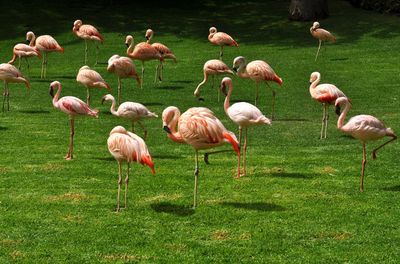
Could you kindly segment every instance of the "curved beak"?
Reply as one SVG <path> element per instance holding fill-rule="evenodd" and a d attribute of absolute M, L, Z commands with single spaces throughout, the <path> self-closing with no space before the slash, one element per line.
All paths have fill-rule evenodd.
<path fill-rule="evenodd" d="M 149 37 L 147 36 L 145 36 L 146 40 L 149 40 Z"/>
<path fill-rule="evenodd" d="M 163 128 L 163 130 L 169 134 L 171 134 L 171 131 L 168 126 L 164 125 Z"/>

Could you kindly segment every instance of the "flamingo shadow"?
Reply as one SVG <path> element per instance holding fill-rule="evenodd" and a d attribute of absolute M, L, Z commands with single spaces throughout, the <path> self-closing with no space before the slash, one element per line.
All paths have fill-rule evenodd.
<path fill-rule="evenodd" d="M 304 121 L 311 122 L 311 120 L 303 118 L 282 118 L 280 119 L 275 119 L 272 121 L 279 122 L 289 122 L 293 121 L 304 122 Z"/>
<path fill-rule="evenodd" d="M 155 212 L 160 213 L 165 213 L 172 214 L 178 216 L 189 216 L 193 214 L 194 214 L 195 210 L 186 206 L 174 204 L 172 204 L 168 202 L 161 202 L 159 203 L 155 203 L 151 204 L 151 207 Z"/>
<path fill-rule="evenodd" d="M 150 102 L 146 103 L 148 102 L 143 102 L 143 105 L 148 106 L 159 106 L 164 105 L 162 103 L 158 102 Z"/>
<path fill-rule="evenodd" d="M 252 203 L 234 202 L 223 202 L 222 205 L 236 208 L 241 209 L 252 210 L 265 212 L 274 211 L 284 211 L 287 209 L 279 205 L 271 203 L 259 202 Z"/>
<path fill-rule="evenodd" d="M 180 156 L 181 155 L 153 155 L 151 156 L 155 159 L 164 159 L 177 160 L 184 157 Z"/>
<path fill-rule="evenodd" d="M 329 60 L 333 61 L 344 61 L 350 59 L 348 58 L 334 58 Z"/>
<path fill-rule="evenodd" d="M 180 90 L 185 88 L 183 86 L 179 86 L 179 85 L 177 86 L 163 86 L 157 87 L 154 89 L 163 90 Z"/>
<path fill-rule="evenodd" d="M 383 190 L 388 191 L 396 192 L 400 192 L 400 185 L 396 185 L 394 186 L 383 188 Z"/>
<path fill-rule="evenodd" d="M 19 113 L 32 114 L 48 114 L 51 112 L 47 110 L 22 110 L 18 112 L 21 112 Z"/>
<path fill-rule="evenodd" d="M 98 160 L 104 161 L 108 161 L 111 162 L 109 161 L 114 161 L 116 160 L 112 157 L 96 157 L 93 159 Z"/>
<path fill-rule="evenodd" d="M 0 126 L 0 130 L 9 130 L 7 129 L 9 128 L 5 127 Z"/>
<path fill-rule="evenodd" d="M 315 178 L 313 177 L 317 175 L 306 174 L 293 172 L 274 172 L 270 174 L 274 177 L 283 178 L 304 179 L 310 179 Z"/>

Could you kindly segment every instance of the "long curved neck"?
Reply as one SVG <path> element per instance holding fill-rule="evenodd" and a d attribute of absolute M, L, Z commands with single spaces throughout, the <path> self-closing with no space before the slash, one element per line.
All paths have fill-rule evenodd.
<path fill-rule="evenodd" d="M 242 78 L 249 78 L 246 68 L 247 64 L 246 63 L 242 63 L 242 65 L 241 63 L 237 71 L 237 75 Z"/>
<path fill-rule="evenodd" d="M 321 77 L 318 73 L 316 80 L 315 80 L 310 84 L 310 88 L 308 89 L 310 89 L 310 93 L 311 93 L 313 88 L 314 90 L 319 83 L 321 78 Z"/>
<path fill-rule="evenodd" d="M 35 45 L 36 37 L 33 35 L 30 40 L 29 45 L 29 46 L 34 47 Z"/>
<path fill-rule="evenodd" d="M 185 143 L 181 135 L 178 131 L 176 131 L 177 124 L 180 116 L 180 114 L 178 111 L 174 111 L 174 114 L 172 120 L 167 124 L 171 132 L 171 133 L 168 134 L 168 137 L 175 142 L 181 143 Z"/>
<path fill-rule="evenodd" d="M 215 34 L 215 32 L 213 33 L 209 33 L 208 38 L 210 41 L 212 39 Z"/>
<path fill-rule="evenodd" d="M 153 34 L 150 34 L 148 40 L 147 39 L 146 43 L 151 44 L 151 39 L 152 41 Z"/>
<path fill-rule="evenodd" d="M 227 94 L 225 98 L 224 105 L 225 114 L 226 113 L 228 113 L 228 110 L 230 106 L 230 99 L 232 92 L 233 89 L 232 84 L 229 84 L 229 89 Z"/>
<path fill-rule="evenodd" d="M 116 102 L 115 98 L 112 98 L 111 101 L 112 103 L 111 104 L 110 111 L 113 115 L 118 116 L 119 116 L 118 112 L 116 110 Z"/>
<path fill-rule="evenodd" d="M 53 106 L 57 108 L 58 106 L 58 102 L 61 92 L 62 89 L 61 86 L 60 87 L 59 85 L 56 93 L 53 98 Z"/>
<path fill-rule="evenodd" d="M 344 120 L 345 120 L 347 114 L 351 107 L 350 103 L 346 102 L 344 109 L 340 115 L 337 122 L 337 128 L 343 131 L 346 131 L 343 128 L 344 124 Z"/>
<path fill-rule="evenodd" d="M 132 39 L 129 44 L 129 46 L 127 50 L 127 54 L 131 54 L 133 52 L 134 48 L 134 39 Z"/>

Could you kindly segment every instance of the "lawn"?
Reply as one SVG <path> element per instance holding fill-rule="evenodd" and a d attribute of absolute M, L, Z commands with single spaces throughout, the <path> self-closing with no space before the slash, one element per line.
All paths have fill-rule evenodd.
<path fill-rule="evenodd" d="M 309 92 L 309 78 L 312 71 L 321 71 L 322 82 L 336 84 L 352 101 L 353 108 L 348 115 L 370 114 L 379 118 L 395 131 L 400 132 L 399 91 L 400 47 L 399 18 L 353 8 L 345 1 L 331 1 L 329 18 L 319 23 L 337 36 L 337 44 L 324 44 L 316 63 L 314 58 L 318 43 L 308 32 L 312 22 L 294 22 L 287 20 L 287 3 L 283 1 L 252 2 L 231 1 L 223 5 L 210 2 L 179 6 L 161 5 L 154 9 L 151 4 L 140 6 L 125 4 L 80 6 L 76 0 L 68 3 L 15 2 L 0 5 L 4 11 L 0 19 L 0 63 L 10 61 L 14 44 L 24 42 L 26 32 L 32 30 L 36 35 L 51 34 L 66 49 L 64 54 L 53 53 L 49 55 L 47 79 L 40 80 L 40 61 L 32 57 L 30 74 L 23 63 L 22 72 L 29 76 L 33 88 L 29 91 L 22 85 L 11 84 L 10 112 L 0 113 L 0 263 L 121 263 L 130 262 L 153 263 L 344 263 L 396 263 L 400 258 L 400 239 L 399 218 L 400 212 L 399 141 L 388 145 L 379 152 L 377 160 L 372 160 L 370 151 L 384 141 L 369 143 L 364 194 L 359 191 L 362 151 L 361 143 L 336 129 L 337 118 L 331 107 L 327 139 L 319 140 L 322 106 L 311 99 Z M 238 129 L 227 117 L 209 81 L 203 88 L 204 103 L 193 98 L 194 90 L 203 77 L 202 68 L 206 60 L 218 58 L 219 48 L 208 43 L 207 36 L 210 25 L 236 38 L 240 48 L 225 48 L 224 60 L 230 67 L 235 57 L 241 55 L 251 60 L 262 59 L 268 62 L 283 80 L 283 86 L 269 85 L 277 91 L 276 118 L 271 126 L 254 127 L 249 133 L 248 160 L 248 176 L 235 180 L 236 160 L 233 153 L 211 156 L 210 165 L 200 162 L 199 207 L 192 211 L 194 152 L 190 146 L 177 144 L 169 140 L 162 128 L 161 113 L 168 105 L 175 105 L 183 111 L 194 106 L 209 107 L 226 127 L 237 134 Z M 154 40 L 171 47 L 179 63 L 166 62 L 164 69 L 164 82 L 154 84 L 155 62 L 147 62 L 143 89 L 132 79 L 123 79 L 122 100 L 140 102 L 161 116 L 144 122 L 149 132 L 147 145 L 152 155 L 157 173 L 153 176 L 147 167 L 133 163 L 128 196 L 128 209 L 115 213 L 117 186 L 117 163 L 108 151 L 106 142 L 110 131 L 115 125 L 131 126 L 128 122 L 111 115 L 108 104 L 101 106 L 101 99 L 107 90 L 92 90 L 92 105 L 101 111 L 98 119 L 85 117 L 76 119 L 74 161 L 64 160 L 69 140 L 69 121 L 65 114 L 53 108 L 48 89 L 52 81 L 59 80 L 63 87 L 62 94 L 86 99 L 86 90 L 75 81 L 78 69 L 83 65 L 84 43 L 72 34 L 73 21 L 77 19 L 96 26 L 106 39 L 100 49 L 100 63 L 94 67 L 110 84 L 116 96 L 117 77 L 106 71 L 107 61 L 113 54 L 125 55 L 125 36 L 132 33 L 136 42 L 143 41 L 147 27 L 155 30 Z M 233 77 L 233 100 L 253 103 L 255 86 L 252 81 Z M 268 117 L 271 112 L 271 89 L 262 86 L 259 107 Z M 89 46 L 89 66 L 94 65 L 94 48 Z M 143 136 L 139 127 L 137 134 Z"/>

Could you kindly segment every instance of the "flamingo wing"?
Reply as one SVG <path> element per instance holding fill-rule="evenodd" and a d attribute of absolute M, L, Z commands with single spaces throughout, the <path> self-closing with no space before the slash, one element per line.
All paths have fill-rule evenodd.
<path fill-rule="evenodd" d="M 86 103 L 79 99 L 79 98 L 71 96 L 66 96 L 59 99 L 58 104 L 59 107 L 62 111 L 72 115 L 94 115 L 95 111 L 89 108 Z"/>
<path fill-rule="evenodd" d="M 95 27 L 91 25 L 83 25 L 79 27 L 79 32 L 92 40 L 96 40 L 102 42 L 103 42 L 103 37 Z"/>

